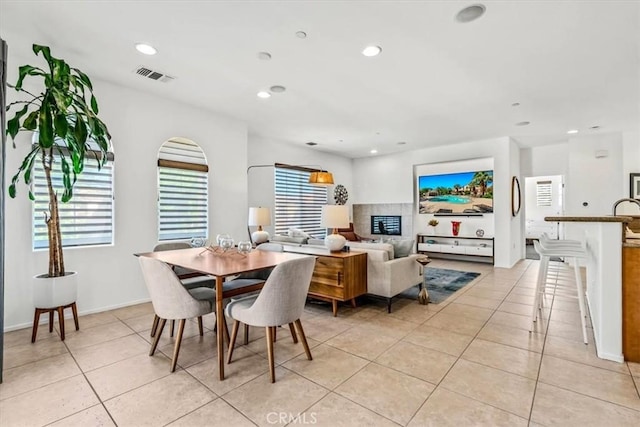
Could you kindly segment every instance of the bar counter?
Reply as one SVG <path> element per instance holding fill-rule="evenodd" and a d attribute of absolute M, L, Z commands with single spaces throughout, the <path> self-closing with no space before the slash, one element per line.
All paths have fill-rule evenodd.
<path fill-rule="evenodd" d="M 544 221 L 553 222 L 579 223 L 582 230 L 582 240 L 585 244 L 587 251 L 586 265 L 587 269 L 586 294 L 594 332 L 598 357 L 618 362 L 624 362 L 623 347 L 623 304 L 622 300 L 623 278 L 622 270 L 623 262 L 623 244 L 637 244 L 632 242 L 625 242 L 623 232 L 625 224 L 632 222 L 634 218 L 625 216 L 547 216 Z"/>

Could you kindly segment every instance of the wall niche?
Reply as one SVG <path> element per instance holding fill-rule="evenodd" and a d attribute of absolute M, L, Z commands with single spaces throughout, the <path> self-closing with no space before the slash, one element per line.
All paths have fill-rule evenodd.
<path fill-rule="evenodd" d="M 356 234 L 366 238 L 375 239 L 380 239 L 381 235 L 371 235 L 371 216 L 376 215 L 401 215 L 401 236 L 387 236 L 394 238 L 414 238 L 412 227 L 413 227 L 413 203 L 386 203 L 384 204 L 355 204 L 352 206 L 354 227 Z"/>

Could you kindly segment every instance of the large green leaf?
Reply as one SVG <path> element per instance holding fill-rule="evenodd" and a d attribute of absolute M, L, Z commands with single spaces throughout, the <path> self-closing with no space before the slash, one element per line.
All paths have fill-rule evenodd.
<path fill-rule="evenodd" d="M 55 132 L 60 138 L 65 139 L 68 131 L 68 125 L 66 117 L 64 113 L 60 113 L 55 116 L 54 122 L 55 126 Z"/>
<path fill-rule="evenodd" d="M 43 76 L 47 74 L 40 68 L 29 65 L 26 65 L 19 67 L 19 77 L 15 86 L 16 90 L 21 91 L 24 78 L 28 75 L 41 75 Z"/>
<path fill-rule="evenodd" d="M 86 142 L 88 133 L 87 132 L 87 128 L 85 123 L 82 117 L 78 116 L 76 120 L 74 131 L 74 135 L 78 144 L 78 145 L 82 145 Z"/>
<path fill-rule="evenodd" d="M 30 113 L 25 119 L 22 126 L 26 129 L 29 130 L 35 130 L 37 127 L 38 120 L 40 112 L 39 110 L 35 110 Z"/>
<path fill-rule="evenodd" d="M 98 114 L 99 110 L 98 111 L 98 106 L 97 101 L 94 95 L 92 93 L 91 95 L 91 107 L 94 114 Z"/>
<path fill-rule="evenodd" d="M 73 68 L 71 69 L 77 73 L 79 78 L 85 86 L 86 85 L 92 92 L 93 90 L 93 89 L 91 81 L 87 75 L 78 69 L 77 68 Z"/>
<path fill-rule="evenodd" d="M 50 111 L 50 104 L 45 100 L 41 108 L 39 118 L 39 145 L 44 148 L 50 148 L 54 143 L 54 133 L 53 122 Z"/>

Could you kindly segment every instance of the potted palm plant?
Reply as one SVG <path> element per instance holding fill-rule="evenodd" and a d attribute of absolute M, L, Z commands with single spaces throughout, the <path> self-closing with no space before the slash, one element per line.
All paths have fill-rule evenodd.
<path fill-rule="evenodd" d="M 43 213 L 43 219 L 46 223 L 48 235 L 49 265 L 48 273 L 36 276 L 36 287 L 34 291 L 34 302 L 36 307 L 43 308 L 62 306 L 75 301 L 77 292 L 77 274 L 65 271 L 58 205 L 58 196 L 61 191 L 61 202 L 65 203 L 72 199 L 74 185 L 78 175 L 83 172 L 85 159 L 88 154 L 95 155 L 100 168 L 106 163 L 110 137 L 107 127 L 98 117 L 98 105 L 90 78 L 77 68 L 72 68 L 63 60 L 52 56 L 49 47 L 33 44 L 33 51 L 36 56 L 42 55 L 47 65 L 42 68 L 30 65 L 20 66 L 16 85 L 7 85 L 17 91 L 21 99 L 8 105 L 7 112 L 13 108 L 16 114 L 7 121 L 7 135 L 11 137 L 15 149 L 15 138 L 21 132 L 37 132 L 31 150 L 24 159 L 12 179 L 8 189 L 10 197 L 15 198 L 17 191 L 16 186 L 22 177 L 27 186 L 31 185 L 34 162 L 42 162 L 48 192 L 49 210 Z M 62 174 L 62 185 L 58 189 L 52 180 L 52 170 L 60 170 Z M 36 80 L 41 88 L 34 91 L 24 88 L 25 80 Z M 30 189 L 27 194 L 31 200 L 36 200 Z"/>

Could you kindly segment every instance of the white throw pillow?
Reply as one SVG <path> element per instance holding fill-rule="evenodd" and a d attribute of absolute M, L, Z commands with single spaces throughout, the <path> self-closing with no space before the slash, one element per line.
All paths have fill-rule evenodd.
<path fill-rule="evenodd" d="M 304 238 L 309 239 L 311 236 L 303 230 L 294 228 L 290 228 L 288 231 L 288 236 L 291 237 L 300 237 Z"/>

